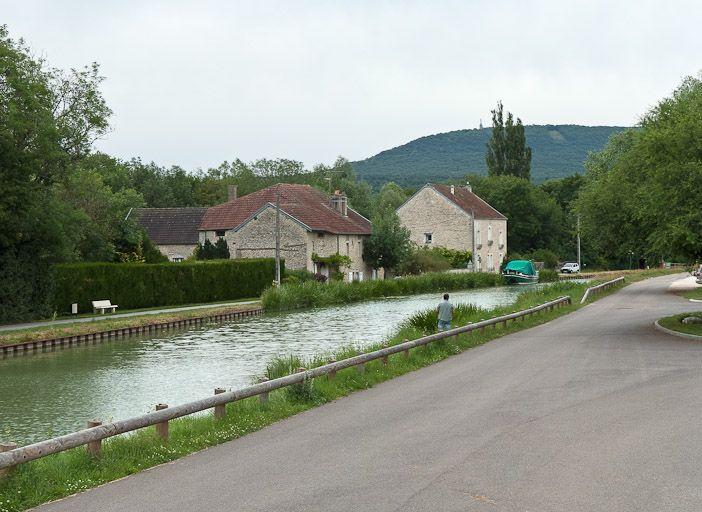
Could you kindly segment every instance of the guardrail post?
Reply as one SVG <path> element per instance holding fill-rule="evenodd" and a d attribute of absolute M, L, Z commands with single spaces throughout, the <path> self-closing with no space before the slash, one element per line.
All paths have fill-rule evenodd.
<path fill-rule="evenodd" d="M 410 356 L 410 351 L 407 347 L 407 349 L 404 349 L 403 353 L 404 353 L 405 358 L 409 358 Z M 403 339 L 403 343 L 406 343 L 410 340 L 406 339 Z"/>
<path fill-rule="evenodd" d="M 216 405 L 214 408 L 214 415 L 215 419 L 221 419 L 225 417 L 226 413 L 226 403 L 221 405 Z M 217 387 L 213 390 L 215 395 L 224 393 L 226 389 Z"/>
<path fill-rule="evenodd" d="M 167 441 L 169 436 L 169 422 L 165 421 L 155 425 L 157 434 L 163 441 Z M 157 411 L 169 408 L 167 404 L 160 403 L 155 406 L 156 411 Z"/>
<path fill-rule="evenodd" d="M 267 403 L 269 400 L 269 394 L 268 392 L 264 392 L 260 394 L 259 395 L 259 401 L 262 405 L 263 404 Z M 259 378 L 259 383 L 269 382 L 269 378 L 264 377 L 260 379 Z"/>
<path fill-rule="evenodd" d="M 87 451 L 90 456 L 95 457 L 99 457 L 101 454 L 101 440 L 98 440 L 87 443 Z M 102 425 L 102 422 L 99 420 L 91 420 L 87 422 L 87 428 L 91 428 L 96 427 Z"/>
<path fill-rule="evenodd" d="M 335 369 L 331 369 L 328 373 L 327 376 L 328 380 L 332 380 L 336 378 L 336 371 Z M 328 364 L 333 364 L 337 362 L 336 359 L 329 359 L 328 362 Z"/>
<path fill-rule="evenodd" d="M 15 443 L 7 442 L 5 443 L 0 443 L 0 452 L 5 452 L 13 450 L 19 446 Z M 7 476 L 11 473 L 15 466 L 7 468 L 0 469 L 0 478 Z"/>
<path fill-rule="evenodd" d="M 384 366 L 387 366 L 389 362 L 389 358 L 388 355 L 384 355 L 381 359 Z M 383 348 L 387 348 L 389 344 L 385 343 L 383 344 Z"/>
<path fill-rule="evenodd" d="M 361 363 L 361 364 L 356 365 L 356 367 L 359 373 L 364 374 L 366 370 L 366 366 L 365 363 Z"/>

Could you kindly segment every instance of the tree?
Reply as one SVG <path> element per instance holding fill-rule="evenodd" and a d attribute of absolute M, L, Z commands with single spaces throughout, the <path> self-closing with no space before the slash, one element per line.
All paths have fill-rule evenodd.
<path fill-rule="evenodd" d="M 370 238 L 363 246 L 363 258 L 375 268 L 385 268 L 386 278 L 411 251 L 410 236 L 410 231 L 401 224 L 399 218 L 394 210 L 387 209 L 376 214 L 373 218 L 372 224 L 373 228 Z"/>
<path fill-rule="evenodd" d="M 393 182 L 388 182 L 383 185 L 376 197 L 374 202 L 373 211 L 376 212 L 383 211 L 388 209 L 395 210 L 407 200 L 408 196 L 402 188 Z"/>
<path fill-rule="evenodd" d="M 516 124 L 512 114 L 508 112 L 506 122 L 504 120 L 502 103 L 498 102 L 497 108 L 492 111 L 493 124 L 491 137 L 487 145 L 486 154 L 486 160 L 489 175 L 494 176 L 510 175 L 530 180 L 531 156 L 531 148 L 526 145 L 526 137 L 521 119 L 517 118 Z"/>
<path fill-rule="evenodd" d="M 629 251 L 653 261 L 664 259 L 697 260 L 702 258 L 702 213 L 699 196 L 702 179 L 702 78 L 687 77 L 670 97 L 662 100 L 644 116 L 638 128 L 612 138 L 604 150 L 591 156 L 586 163 L 586 181 L 574 206 L 582 218 L 583 245 L 586 252 L 614 265 L 627 266 Z"/>
<path fill-rule="evenodd" d="M 230 259 L 230 253 L 228 245 L 224 238 L 219 238 L 214 245 L 214 249 L 213 253 L 214 255 L 214 259 Z"/>
<path fill-rule="evenodd" d="M 24 42 L 10 39 L 6 26 L 0 26 L 0 182 L 2 186 L 0 197 L 0 304 L 0 322 L 13 321 L 47 315 L 50 292 L 50 265 L 73 252 L 74 234 L 71 223 L 85 221 L 85 215 L 67 206 L 55 196 L 53 186 L 64 179 L 73 165 L 83 157 L 93 141 L 107 130 L 110 111 L 106 107 L 99 89 L 100 79 L 96 64 L 81 71 L 72 70 L 68 73 L 47 67 L 43 59 L 35 59 Z"/>

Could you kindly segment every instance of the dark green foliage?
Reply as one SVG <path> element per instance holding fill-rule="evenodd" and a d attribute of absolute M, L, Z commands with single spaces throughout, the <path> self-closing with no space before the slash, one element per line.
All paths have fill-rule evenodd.
<path fill-rule="evenodd" d="M 454 269 L 465 269 L 472 260 L 472 255 L 470 251 L 463 251 L 441 247 L 433 247 L 431 250 L 435 253 L 446 259 Z"/>
<path fill-rule="evenodd" d="M 497 108 L 492 111 L 492 131 L 490 139 L 486 145 L 486 163 L 489 176 L 499 176 L 510 175 L 525 179 L 530 180 L 531 157 L 532 155 L 531 148 L 526 145 L 526 139 L 521 119 L 517 118 L 516 125 L 512 113 L 508 112 L 506 122 L 503 118 L 503 103 L 498 102 Z"/>
<path fill-rule="evenodd" d="M 240 259 L 203 262 L 164 263 L 151 265 L 141 264 L 87 263 L 63 264 L 55 266 L 55 290 L 52 301 L 54 310 L 63 313 L 70 311 L 70 303 L 79 302 L 79 311 L 92 311 L 91 301 L 108 299 L 122 309 L 133 309 L 160 306 L 233 300 L 258 296 L 274 279 L 275 272 L 273 259 Z"/>
<path fill-rule="evenodd" d="M 168 257 L 161 253 L 158 249 L 151 241 L 148 237 L 144 236 L 142 243 L 142 255 L 144 259 L 145 263 L 164 263 L 168 262 Z"/>
<path fill-rule="evenodd" d="M 487 175 L 487 166 L 485 160 L 485 148 L 491 134 L 490 128 L 461 130 L 422 137 L 401 146 L 386 150 L 365 160 L 352 162 L 360 178 L 366 180 L 376 189 L 391 180 L 403 187 L 417 188 L 429 182 L 442 182 L 459 179 L 468 173 Z M 590 152 L 601 150 L 613 134 L 623 131 L 625 127 L 561 125 L 528 125 L 523 128 L 532 151 L 531 178 L 536 184 L 547 180 L 584 172 L 584 163 Z"/>
<path fill-rule="evenodd" d="M 558 273 L 556 270 L 550 269 L 542 269 L 539 273 L 539 282 L 543 283 L 550 282 L 554 282 L 559 280 Z"/>
<path fill-rule="evenodd" d="M 264 307 L 269 311 L 279 311 L 349 303 L 376 298 L 394 296 L 489 287 L 505 284 L 501 275 L 495 273 L 429 273 L 418 276 L 413 276 L 394 279 L 355 282 L 349 283 L 332 281 L 328 283 L 311 282 L 286 284 L 278 288 L 268 288 L 261 297 Z"/>
<path fill-rule="evenodd" d="M 311 281 L 315 281 L 315 274 L 304 269 L 286 269 L 283 275 L 283 283 L 297 283 Z"/>
<path fill-rule="evenodd" d="M 228 245 L 224 238 L 218 238 L 217 242 L 214 245 L 214 253 L 215 259 L 230 259 L 230 253 Z"/>
<path fill-rule="evenodd" d="M 52 312 L 47 298 L 51 293 L 52 280 L 46 277 L 50 275 L 48 262 L 34 256 L 40 247 L 39 241 L 29 241 L 9 249 L 0 249 L 0 323 L 8 323 L 27 319 L 46 318 L 50 316 Z"/>
<path fill-rule="evenodd" d="M 414 248 L 402 261 L 396 269 L 397 275 L 417 275 L 432 272 L 442 272 L 451 269 L 451 263 L 438 251 L 422 247 L 420 248 Z"/>
<path fill-rule="evenodd" d="M 547 249 L 538 249 L 531 252 L 526 259 L 529 259 L 536 262 L 542 262 L 545 269 L 554 269 L 558 265 L 559 261 L 557 254 Z"/>
<path fill-rule="evenodd" d="M 702 211 L 701 205 L 702 161 L 702 78 L 687 77 L 669 98 L 664 99 L 644 116 L 639 128 L 613 138 L 606 148 L 588 161 L 587 180 L 576 201 L 576 209 L 582 216 L 583 247 L 585 256 L 611 261 L 625 269 L 628 265 L 628 251 L 634 251 L 634 258 L 648 258 L 650 265 L 665 260 L 693 261 L 702 258 Z"/>
<path fill-rule="evenodd" d="M 407 256 L 411 250 L 410 241 L 410 233 L 408 229 L 401 225 L 399 218 L 394 210 L 387 209 L 376 213 L 373 219 L 373 229 L 370 237 L 363 247 L 363 259 L 369 263 L 375 268 L 385 268 L 387 274 L 395 269 Z"/>

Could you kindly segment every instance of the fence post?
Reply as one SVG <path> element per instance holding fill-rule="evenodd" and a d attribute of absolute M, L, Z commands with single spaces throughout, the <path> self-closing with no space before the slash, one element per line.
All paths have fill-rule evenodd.
<path fill-rule="evenodd" d="M 410 356 L 410 350 L 407 348 L 403 351 L 405 358 L 409 358 Z M 406 339 L 403 339 L 403 343 L 406 343 L 410 340 Z"/>
<path fill-rule="evenodd" d="M 7 442 L 5 443 L 0 443 L 0 453 L 10 451 L 15 449 L 19 446 L 15 443 Z M 14 467 L 10 467 L 8 468 L 0 469 L 0 478 L 7 476 L 11 473 Z"/>
<path fill-rule="evenodd" d="M 226 403 L 221 405 L 216 405 L 214 408 L 214 415 L 215 419 L 221 419 L 225 417 L 226 413 Z M 215 395 L 224 393 L 226 389 L 217 387 L 213 390 Z"/>
<path fill-rule="evenodd" d="M 98 440 L 87 443 L 87 451 L 90 456 L 95 457 L 99 457 L 101 454 L 101 440 Z M 91 428 L 96 427 L 102 425 L 102 422 L 99 420 L 91 420 L 87 422 L 87 428 Z"/>
<path fill-rule="evenodd" d="M 167 441 L 169 436 L 169 422 L 165 421 L 155 425 L 157 434 L 163 441 Z M 156 411 L 157 411 L 169 408 L 167 404 L 160 403 L 155 406 Z"/>
<path fill-rule="evenodd" d="M 384 355 L 381 359 L 384 366 L 387 366 L 389 362 L 389 360 L 388 355 Z M 382 346 L 383 348 L 387 348 L 389 346 L 388 343 L 384 343 Z"/>
<path fill-rule="evenodd" d="M 335 369 L 331 369 L 327 374 L 328 380 L 332 380 L 335 379 L 336 375 L 336 371 Z M 329 358 L 328 364 L 333 364 L 337 362 L 336 359 L 332 359 L 334 358 L 330 359 Z"/>
<path fill-rule="evenodd" d="M 262 405 L 263 404 L 267 403 L 269 400 L 269 394 L 268 392 L 264 392 L 260 394 L 259 395 L 259 401 Z M 264 377 L 260 379 L 259 378 L 259 383 L 269 382 L 269 378 Z"/>

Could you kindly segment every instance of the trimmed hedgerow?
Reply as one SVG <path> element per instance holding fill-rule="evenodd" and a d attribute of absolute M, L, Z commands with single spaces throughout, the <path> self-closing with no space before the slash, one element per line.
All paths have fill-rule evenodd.
<path fill-rule="evenodd" d="M 78 302 L 80 311 L 92 311 L 91 301 L 108 299 L 122 309 L 134 309 L 159 306 L 214 302 L 259 296 L 263 290 L 269 286 L 275 277 L 275 267 L 273 259 L 238 259 L 213 261 L 152 264 L 126 263 L 80 263 L 56 265 L 53 270 L 55 286 L 52 303 L 53 310 L 61 314 L 69 311 L 71 303 Z"/>

